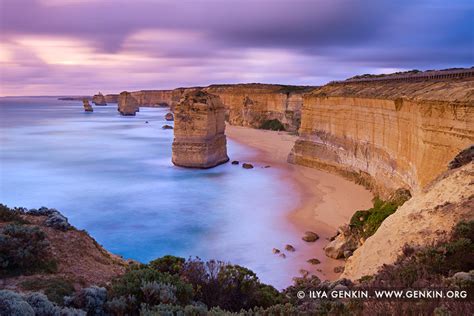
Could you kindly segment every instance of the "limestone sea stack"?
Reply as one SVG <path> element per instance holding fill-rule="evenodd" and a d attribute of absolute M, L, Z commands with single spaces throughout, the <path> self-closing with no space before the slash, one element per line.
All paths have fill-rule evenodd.
<path fill-rule="evenodd" d="M 92 101 L 95 105 L 102 106 L 103 106 L 107 105 L 106 100 L 104 96 L 100 91 L 99 93 L 93 96 Z"/>
<path fill-rule="evenodd" d="M 183 96 L 174 109 L 174 139 L 172 147 L 172 162 L 178 166 L 194 168 L 210 168 L 226 162 L 230 159 L 227 157 L 225 127 L 225 111 L 224 106 L 218 96 L 197 90 L 190 92 Z"/>
<path fill-rule="evenodd" d="M 138 103 L 136 99 L 129 92 L 125 91 L 120 93 L 118 100 L 118 111 L 119 111 L 121 115 L 128 116 L 135 116 L 139 109 Z"/>
<path fill-rule="evenodd" d="M 90 104 L 88 99 L 83 99 L 83 106 L 85 111 L 88 112 L 93 112 L 93 108 L 92 108 L 91 104 Z"/>

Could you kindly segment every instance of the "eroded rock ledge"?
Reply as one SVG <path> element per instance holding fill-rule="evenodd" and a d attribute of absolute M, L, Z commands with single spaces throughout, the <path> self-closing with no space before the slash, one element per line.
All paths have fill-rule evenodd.
<path fill-rule="evenodd" d="M 174 139 L 172 147 L 172 162 L 176 165 L 184 167 L 199 168 L 210 168 L 229 161 L 226 148 L 225 123 L 225 109 L 219 97 L 202 91 L 195 91 L 186 94 L 176 106 L 174 113 L 175 118 L 174 129 Z"/>
<path fill-rule="evenodd" d="M 404 187 L 415 193 L 419 191 L 447 168 L 447 164 L 459 152 L 474 142 L 474 78 L 468 78 L 439 82 L 426 81 L 418 82 L 381 82 L 329 85 L 304 96 L 300 136 L 289 157 L 290 162 L 339 173 L 364 185 L 380 196 L 387 196 L 397 188 Z"/>

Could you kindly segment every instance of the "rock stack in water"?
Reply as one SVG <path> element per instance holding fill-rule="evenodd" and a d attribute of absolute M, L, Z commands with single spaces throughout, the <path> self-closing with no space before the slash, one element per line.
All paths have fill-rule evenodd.
<path fill-rule="evenodd" d="M 93 108 L 92 108 L 91 104 L 90 104 L 88 99 L 83 99 L 83 106 L 85 111 L 88 112 L 93 112 Z"/>
<path fill-rule="evenodd" d="M 185 95 L 176 106 L 174 112 L 174 139 L 172 147 L 172 162 L 176 165 L 184 167 L 197 168 L 210 168 L 229 161 L 226 148 L 225 123 L 225 109 L 219 97 L 202 91 L 194 91 Z"/>
<path fill-rule="evenodd" d="M 137 114 L 135 113 L 139 111 L 139 106 L 137 101 L 131 94 L 131 93 L 125 91 L 120 93 L 118 100 L 118 110 L 122 115 L 129 116 L 134 116 Z"/>
<path fill-rule="evenodd" d="M 107 105 L 106 100 L 103 94 L 99 92 L 99 93 L 93 96 L 92 101 L 94 104 L 99 106 L 103 106 Z"/>

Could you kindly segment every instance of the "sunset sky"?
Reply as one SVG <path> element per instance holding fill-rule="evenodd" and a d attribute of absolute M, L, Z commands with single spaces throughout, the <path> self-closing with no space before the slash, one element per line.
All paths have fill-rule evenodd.
<path fill-rule="evenodd" d="M 56 95 L 106 93 L 116 93 L 124 90 L 161 89 L 216 83 L 256 82 L 315 85 L 364 73 L 384 73 L 417 68 L 421 70 L 455 67 L 470 67 L 474 65 L 474 1 L 470 0 L 403 0 L 399 1 L 359 0 L 160 0 L 0 0 L 0 95 Z"/>

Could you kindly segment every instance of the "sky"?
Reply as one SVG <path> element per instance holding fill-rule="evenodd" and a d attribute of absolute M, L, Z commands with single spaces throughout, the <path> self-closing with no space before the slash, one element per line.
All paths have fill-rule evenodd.
<path fill-rule="evenodd" d="M 423 70 L 474 66 L 474 0 L 199 0 L 0 0 L 0 95 L 90 95 L 98 92 L 109 93 L 147 89 L 169 89 L 185 86 L 202 86 L 215 83 L 250 83 L 254 82 L 305 85 L 318 85 L 364 73 L 386 73 L 414 69 Z"/>

